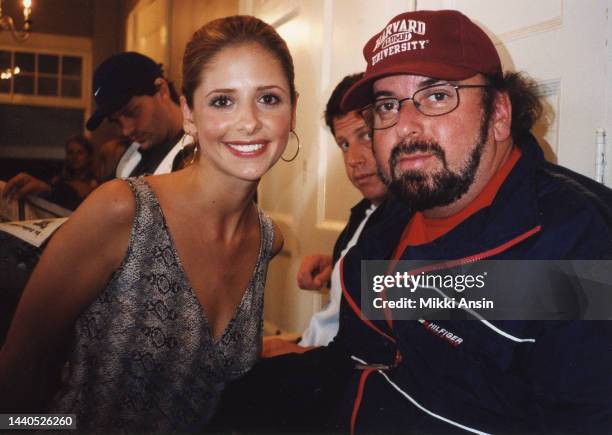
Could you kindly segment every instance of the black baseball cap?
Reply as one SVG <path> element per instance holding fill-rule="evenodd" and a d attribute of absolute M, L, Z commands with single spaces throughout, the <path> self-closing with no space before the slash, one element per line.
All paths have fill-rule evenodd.
<path fill-rule="evenodd" d="M 93 131 L 100 125 L 104 118 L 115 112 L 128 103 L 133 96 L 154 94 L 156 90 L 155 79 L 164 75 L 161 66 L 148 57 L 136 52 L 124 52 L 110 57 L 98 66 L 93 76 L 93 94 L 96 105 L 96 109 L 85 125 L 89 131 Z"/>

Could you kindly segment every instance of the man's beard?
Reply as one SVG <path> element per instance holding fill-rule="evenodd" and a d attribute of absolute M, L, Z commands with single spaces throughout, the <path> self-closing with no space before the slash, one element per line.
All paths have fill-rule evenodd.
<path fill-rule="evenodd" d="M 481 158 L 487 137 L 490 115 L 485 113 L 481 121 L 480 130 L 473 149 L 464 165 L 455 173 L 448 168 L 445 152 L 438 143 L 431 141 L 423 141 L 401 142 L 393 148 L 389 160 L 391 179 L 385 176 L 378 166 L 378 174 L 389 189 L 396 197 L 405 202 L 415 211 L 422 211 L 451 204 L 463 196 L 473 183 Z M 398 174 L 395 168 L 403 154 L 409 155 L 417 152 L 428 153 L 442 162 L 442 169 L 434 173 L 429 173 L 424 170 L 409 170 Z"/>

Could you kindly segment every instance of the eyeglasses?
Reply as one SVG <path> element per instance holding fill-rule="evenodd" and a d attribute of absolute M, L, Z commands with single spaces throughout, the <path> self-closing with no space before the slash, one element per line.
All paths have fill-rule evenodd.
<path fill-rule="evenodd" d="M 378 99 L 372 104 L 362 109 L 361 114 L 368 126 L 375 130 L 385 129 L 394 126 L 398 122 L 403 102 L 411 100 L 418 111 L 426 116 L 439 116 L 447 114 L 451 112 L 457 108 L 460 102 L 459 94 L 458 90 L 466 88 L 481 88 L 490 87 L 490 85 L 455 85 L 448 83 L 434 84 L 418 90 L 410 97 L 400 99 L 391 97 Z"/>

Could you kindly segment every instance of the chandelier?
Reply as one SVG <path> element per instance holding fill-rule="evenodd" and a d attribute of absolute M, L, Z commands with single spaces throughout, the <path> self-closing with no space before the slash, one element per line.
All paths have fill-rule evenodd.
<path fill-rule="evenodd" d="M 0 0 L 0 31 L 6 30 L 10 30 L 15 40 L 20 41 L 25 41 L 29 37 L 30 33 L 31 17 L 30 19 L 32 2 L 31 0 L 23 0 L 22 4 L 23 8 L 24 23 L 22 31 L 18 31 L 15 27 L 13 17 L 2 15 L 2 0 Z"/>

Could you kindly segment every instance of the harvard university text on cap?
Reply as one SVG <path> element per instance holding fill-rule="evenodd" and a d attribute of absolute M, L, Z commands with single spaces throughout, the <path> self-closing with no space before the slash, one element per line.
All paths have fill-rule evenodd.
<path fill-rule="evenodd" d="M 424 49 L 430 40 L 420 40 L 412 41 L 413 34 L 425 35 L 426 30 L 426 26 L 425 22 L 408 19 L 401 19 L 386 26 L 377 39 L 374 49 L 372 51 L 374 54 L 371 59 L 371 65 L 374 65 L 380 61 L 390 56 L 403 52 L 418 49 Z"/>

